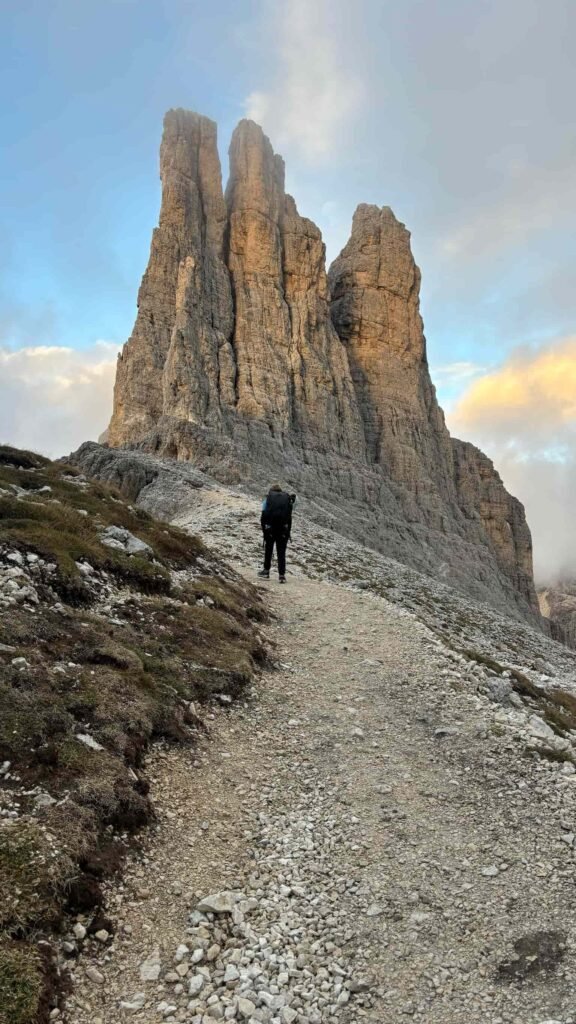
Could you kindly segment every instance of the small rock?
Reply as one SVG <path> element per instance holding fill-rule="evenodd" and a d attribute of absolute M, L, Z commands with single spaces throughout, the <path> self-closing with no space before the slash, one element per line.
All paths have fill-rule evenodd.
<path fill-rule="evenodd" d="M 489 878 L 496 877 L 499 873 L 499 868 L 495 865 L 490 865 L 483 869 L 482 870 L 482 875 Z"/>
<path fill-rule="evenodd" d="M 146 995 L 142 992 L 137 992 L 129 1001 L 120 1001 L 120 1008 L 128 1012 L 136 1012 L 143 1008 L 146 1000 Z"/>
<path fill-rule="evenodd" d="M 189 982 L 188 992 L 191 997 L 197 996 L 200 993 L 206 982 L 206 978 L 202 974 L 198 973 L 191 978 Z"/>
<path fill-rule="evenodd" d="M 237 1007 L 239 1015 L 249 1020 L 255 1012 L 256 1006 L 251 1000 L 240 996 L 237 1001 Z"/>
<path fill-rule="evenodd" d="M 223 891 L 202 898 L 198 903 L 196 909 L 203 913 L 207 913 L 226 914 L 231 913 L 237 900 L 234 893 L 227 891 Z"/>
<path fill-rule="evenodd" d="M 366 911 L 366 916 L 371 917 L 375 917 L 381 915 L 383 912 L 383 908 L 376 904 L 371 904 Z"/>
<path fill-rule="evenodd" d="M 550 726 L 538 716 L 532 715 L 528 722 L 528 730 L 534 737 L 545 740 L 556 740 L 556 735 Z"/>
<path fill-rule="evenodd" d="M 149 982 L 157 981 L 159 977 L 161 970 L 160 952 L 157 947 L 140 966 L 140 977 L 142 981 Z"/>
<path fill-rule="evenodd" d="M 349 988 L 351 993 L 356 994 L 362 993 L 370 991 L 371 987 L 371 983 L 366 979 L 362 979 L 351 979 Z"/>
<path fill-rule="evenodd" d="M 93 966 L 88 966 L 85 971 L 86 977 L 95 984 L 100 985 L 104 983 L 104 976 L 97 968 Z"/>
<path fill-rule="evenodd" d="M 93 750 L 98 751 L 103 751 L 104 747 L 100 744 L 90 735 L 86 733 L 81 733 L 79 734 L 75 734 L 75 738 L 86 746 Z"/>

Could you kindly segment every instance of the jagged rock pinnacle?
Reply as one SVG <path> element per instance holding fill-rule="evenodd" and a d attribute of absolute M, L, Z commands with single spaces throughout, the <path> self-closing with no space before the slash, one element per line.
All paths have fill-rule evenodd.
<path fill-rule="evenodd" d="M 420 273 L 411 254 L 409 233 L 389 208 L 362 204 L 356 210 L 349 242 L 326 275 L 325 252 L 319 228 L 299 214 L 294 200 L 285 192 L 284 163 L 258 125 L 245 119 L 235 128 L 230 147 L 230 177 L 224 196 L 214 122 L 195 113 L 175 109 L 166 115 L 161 150 L 162 206 L 139 296 L 137 322 L 119 360 L 109 445 L 133 445 L 191 461 L 226 480 L 261 481 L 279 474 L 320 502 L 346 533 L 425 571 L 438 572 L 469 593 L 538 618 L 532 574 L 530 537 L 521 505 L 506 492 L 490 461 L 472 446 L 450 439 L 429 373 L 419 302 Z"/>

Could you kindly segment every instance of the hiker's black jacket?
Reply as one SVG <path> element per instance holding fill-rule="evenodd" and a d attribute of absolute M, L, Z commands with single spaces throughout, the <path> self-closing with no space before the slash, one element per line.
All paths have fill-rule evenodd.
<path fill-rule="evenodd" d="M 283 491 L 270 491 L 263 503 L 261 515 L 261 525 L 264 533 L 269 532 L 276 536 L 283 536 L 290 537 L 292 522 L 292 509 L 295 497 Z"/>

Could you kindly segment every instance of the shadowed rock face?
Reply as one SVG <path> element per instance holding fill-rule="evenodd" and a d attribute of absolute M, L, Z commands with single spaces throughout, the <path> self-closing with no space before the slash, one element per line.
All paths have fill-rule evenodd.
<path fill-rule="evenodd" d="M 324 246 L 317 226 L 299 214 L 293 199 L 284 192 L 284 164 L 256 123 L 241 121 L 230 145 L 230 178 L 224 197 L 213 121 L 178 109 L 166 114 L 161 152 L 162 206 L 138 300 L 138 314 L 134 330 L 119 359 L 109 445 L 130 445 L 191 462 L 222 480 L 262 487 L 278 476 L 313 500 L 318 516 L 351 536 L 421 570 L 437 574 L 477 598 L 540 621 L 532 578 L 531 543 L 521 504 L 509 496 L 489 460 L 470 445 L 451 440 L 429 375 L 419 301 L 420 273 L 412 258 L 409 233 L 388 207 L 358 206 L 349 242 L 326 275 Z"/>
<path fill-rule="evenodd" d="M 550 621 L 553 637 L 573 648 L 576 648 L 576 580 L 563 579 L 556 582 L 550 586 L 539 588 L 538 595 L 541 613 Z"/>

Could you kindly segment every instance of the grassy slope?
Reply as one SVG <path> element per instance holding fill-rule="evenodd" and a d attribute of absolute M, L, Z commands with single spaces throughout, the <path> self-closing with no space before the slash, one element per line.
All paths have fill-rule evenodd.
<path fill-rule="evenodd" d="M 0 1024 L 29 1024 L 47 1019 L 55 980 L 43 939 L 70 926 L 70 915 L 81 913 L 91 917 L 100 900 L 99 880 L 119 864 L 127 835 L 146 823 L 151 814 L 143 765 L 144 750 L 155 736 L 189 743 L 200 725 L 193 703 L 208 699 L 214 692 L 235 695 L 241 691 L 265 655 L 253 622 L 264 617 L 256 592 L 224 570 L 198 540 L 126 504 L 109 486 L 85 480 L 74 467 L 52 463 L 33 454 L 0 447 L 0 573 L 13 567 L 18 554 L 39 599 L 0 608 L 0 763 L 11 762 L 0 783 Z M 128 555 L 102 545 L 98 532 L 107 525 L 123 526 L 152 547 L 154 559 Z M 77 735 L 89 735 L 101 749 L 90 749 Z"/>

